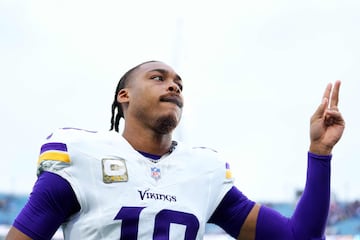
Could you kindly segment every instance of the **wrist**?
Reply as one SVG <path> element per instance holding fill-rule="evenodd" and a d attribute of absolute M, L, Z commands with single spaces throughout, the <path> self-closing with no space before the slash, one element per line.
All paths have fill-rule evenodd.
<path fill-rule="evenodd" d="M 311 143 L 309 148 L 309 152 L 310 152 L 317 155 L 331 155 L 332 151 L 332 147 L 327 146 L 322 144 L 319 144 Z"/>

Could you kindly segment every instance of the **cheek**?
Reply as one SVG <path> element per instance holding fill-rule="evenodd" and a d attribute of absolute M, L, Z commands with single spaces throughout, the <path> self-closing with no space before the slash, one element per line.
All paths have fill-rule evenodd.
<path fill-rule="evenodd" d="M 156 102 L 153 97 L 149 96 L 149 94 L 145 94 L 139 94 L 135 96 L 137 97 L 133 97 L 132 102 L 130 99 L 130 102 L 129 107 L 131 104 L 132 109 L 133 107 L 135 111 L 143 112 L 143 113 L 150 110 L 151 111 L 157 110 L 156 109 Z"/>
<path fill-rule="evenodd" d="M 138 89 L 134 90 L 129 94 L 130 100 L 131 101 L 134 103 L 144 103 L 148 102 L 152 98 L 148 91 L 145 90 L 147 89 Z"/>

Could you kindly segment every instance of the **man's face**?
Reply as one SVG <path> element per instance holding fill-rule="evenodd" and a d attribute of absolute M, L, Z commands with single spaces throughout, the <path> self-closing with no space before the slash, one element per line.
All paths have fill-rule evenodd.
<path fill-rule="evenodd" d="M 127 87 L 125 89 L 128 95 L 127 103 L 128 103 L 126 115 L 130 115 L 147 126 L 160 133 L 167 133 L 175 128 L 178 124 L 181 118 L 183 105 L 182 86 L 182 80 L 172 68 L 161 62 L 150 62 L 142 65 L 133 72 L 130 76 Z"/>

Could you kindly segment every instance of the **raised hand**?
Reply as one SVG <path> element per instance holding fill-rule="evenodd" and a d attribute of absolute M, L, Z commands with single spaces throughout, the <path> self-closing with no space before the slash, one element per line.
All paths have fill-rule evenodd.
<path fill-rule="evenodd" d="M 338 142 L 342 135 L 345 127 L 345 122 L 338 108 L 339 95 L 339 91 L 341 83 L 340 81 L 336 81 L 333 86 L 330 82 L 326 88 L 323 97 L 322 102 L 315 112 L 311 118 L 310 127 L 310 138 L 311 142 L 309 151 L 316 154 L 323 155 L 327 155 L 331 154 L 334 145 Z"/>

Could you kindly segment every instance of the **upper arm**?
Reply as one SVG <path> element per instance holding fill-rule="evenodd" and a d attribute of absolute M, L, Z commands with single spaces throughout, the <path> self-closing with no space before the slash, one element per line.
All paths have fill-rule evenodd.
<path fill-rule="evenodd" d="M 30 195 L 29 199 L 24 207 L 16 218 L 8 234 L 8 239 L 50 239 L 60 226 L 63 223 L 71 216 L 80 210 L 80 206 L 75 193 L 70 183 L 59 175 L 55 173 L 64 168 L 70 166 L 70 154 L 68 153 L 65 135 L 64 131 L 57 131 L 49 136 L 44 144 L 42 145 L 38 162 L 38 178 Z"/>
<path fill-rule="evenodd" d="M 235 238 L 239 237 L 240 231 L 242 237 L 246 232 L 246 235 L 255 235 L 256 224 L 258 208 L 253 201 L 249 200 L 244 194 L 235 187 L 232 187 L 226 194 L 214 212 L 209 220 L 210 223 L 214 223 L 222 228 L 230 235 Z M 252 239 L 250 238 L 244 238 L 247 239 Z"/>
<path fill-rule="evenodd" d="M 20 236 L 24 237 L 26 235 L 34 239 L 50 239 L 58 229 L 62 223 L 63 223 L 71 216 L 80 210 L 80 206 L 77 200 L 76 196 L 69 183 L 64 179 L 56 174 L 48 172 L 43 172 L 39 177 L 35 184 L 32 192 L 28 201 L 15 220 L 10 234 L 9 231 L 9 237 L 15 237 L 12 239 L 24 239 L 22 238 L 14 238 Z M 18 233 L 22 231 L 22 235 Z"/>

